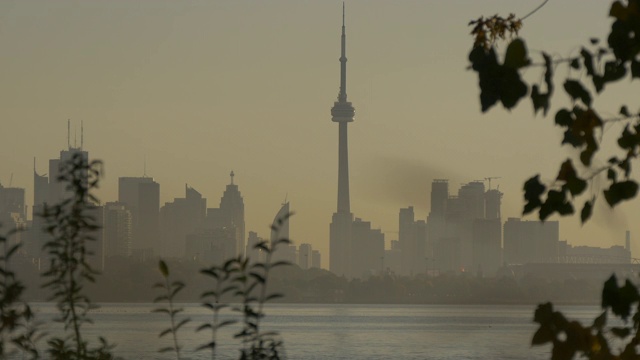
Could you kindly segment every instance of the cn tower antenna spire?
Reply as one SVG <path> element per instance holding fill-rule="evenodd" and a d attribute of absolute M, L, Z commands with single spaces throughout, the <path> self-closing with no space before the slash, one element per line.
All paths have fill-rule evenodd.
<path fill-rule="evenodd" d="M 347 60 L 346 55 L 346 42 L 345 19 L 345 4 L 343 1 L 342 33 L 341 36 L 341 55 L 340 60 L 341 66 L 340 91 L 338 99 L 339 102 L 346 102 L 347 98 L 346 87 L 346 64 Z"/>

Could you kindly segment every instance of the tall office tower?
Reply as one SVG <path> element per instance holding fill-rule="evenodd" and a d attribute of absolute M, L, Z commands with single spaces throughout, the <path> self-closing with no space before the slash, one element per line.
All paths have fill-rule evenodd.
<path fill-rule="evenodd" d="M 91 235 L 93 239 L 85 244 L 87 253 L 88 254 L 87 261 L 94 270 L 103 271 L 105 267 L 105 253 L 104 230 L 104 208 L 105 207 L 93 204 L 88 204 L 88 215 L 92 217 L 97 228 Z"/>
<path fill-rule="evenodd" d="M 240 255 L 244 253 L 245 247 L 245 232 L 244 209 L 244 204 L 243 199 L 237 185 L 233 183 L 235 174 L 232 170 L 230 174 L 231 182 L 226 187 L 226 189 L 220 202 L 220 215 L 226 227 L 231 226 L 235 227 L 235 237 L 236 241 L 235 250 L 235 255 Z"/>
<path fill-rule="evenodd" d="M 348 150 L 348 123 L 354 121 L 355 110 L 351 102 L 347 102 L 346 79 L 346 66 L 347 62 L 346 53 L 345 14 L 343 3 L 343 14 L 341 44 L 340 70 L 340 88 L 337 100 L 331 109 L 332 121 L 339 124 L 338 194 L 337 205 L 337 211 L 333 214 L 330 229 L 330 270 L 338 275 L 352 276 L 350 265 L 351 253 L 351 231 L 353 219 L 353 215 L 350 210 L 349 179 Z"/>
<path fill-rule="evenodd" d="M 132 229 L 132 242 L 131 247 L 137 251 L 145 251 L 149 255 L 160 250 L 159 239 L 159 219 L 160 197 L 160 185 L 150 177 L 142 176 L 144 177 L 120 177 L 118 185 L 118 202 L 124 204 L 131 213 Z"/>
<path fill-rule="evenodd" d="M 501 214 L 501 199 L 503 194 L 497 189 L 490 190 L 485 193 L 485 219 L 475 219 L 473 225 L 473 267 L 479 276 L 494 276 L 502 265 L 502 237 Z"/>
<path fill-rule="evenodd" d="M 384 235 L 380 229 L 371 229 L 371 222 L 365 221 L 356 217 L 351 226 L 351 256 L 349 259 L 349 269 L 352 277 L 363 278 L 367 278 L 373 275 L 381 273 L 383 264 L 382 263 L 384 256 Z"/>
<path fill-rule="evenodd" d="M 434 250 L 438 241 L 446 236 L 445 213 L 446 215 L 449 196 L 449 186 L 447 179 L 434 179 L 431 185 L 430 206 L 430 211 L 427 219 L 428 227 L 428 232 L 426 248 L 426 256 L 429 258 L 433 258 Z"/>
<path fill-rule="evenodd" d="M 70 161 L 78 154 L 85 163 L 89 162 L 88 152 L 83 150 L 83 129 L 81 126 L 81 133 L 80 146 L 74 139 L 74 146 L 71 145 L 70 130 L 70 121 L 68 121 L 68 139 L 67 150 L 60 151 L 59 159 L 49 159 L 49 171 L 48 175 L 39 175 L 36 171 L 36 163 L 34 157 L 34 201 L 32 209 L 32 224 L 29 233 L 29 243 L 26 247 L 28 253 L 34 257 L 40 257 L 42 245 L 50 238 L 44 233 L 43 227 L 45 226 L 44 221 L 40 216 L 43 212 L 45 205 L 53 206 L 74 195 L 66 188 L 69 185 L 58 180 L 62 170 L 61 166 L 66 166 L 66 163 Z M 89 175 L 85 173 L 85 177 Z"/>
<path fill-rule="evenodd" d="M 105 257 L 127 257 L 131 255 L 132 235 L 132 216 L 130 211 L 124 203 L 114 202 L 107 202 L 104 207 L 104 229 Z"/>
<path fill-rule="evenodd" d="M 25 205 L 25 188 L 9 187 L 4 187 L 0 183 L 0 226 L 2 226 L 1 233 L 5 234 L 9 231 L 14 230 L 25 230 L 27 225 Z M 23 242 L 23 231 L 17 231 L 8 238 L 11 245 Z"/>
<path fill-rule="evenodd" d="M 206 199 L 197 191 L 185 184 L 185 198 L 175 198 L 173 202 L 165 204 L 160 211 L 162 238 L 162 255 L 168 257 L 173 257 L 182 258 L 185 254 L 187 242 L 187 235 L 200 233 L 203 227 L 206 214 Z M 234 254 L 236 249 L 234 248 Z"/>
<path fill-rule="evenodd" d="M 5 187 L 0 184 L 0 214 L 16 214 L 20 217 L 26 220 L 25 201 L 25 188 L 9 187 Z"/>
<path fill-rule="evenodd" d="M 426 272 L 426 261 L 428 256 L 426 251 L 427 229 L 426 222 L 422 220 L 415 221 L 414 211 L 412 206 L 405 208 L 401 208 L 399 212 L 399 230 L 398 234 L 399 238 L 398 244 L 401 251 L 401 264 L 399 274 L 401 275 L 410 276 Z"/>
<path fill-rule="evenodd" d="M 446 210 L 447 201 L 449 197 L 448 184 L 448 179 L 434 179 L 432 183 L 431 194 L 431 204 L 430 215 L 435 216 L 444 217 Z"/>
<path fill-rule="evenodd" d="M 411 206 L 407 208 L 401 208 L 399 212 L 399 231 L 398 235 L 402 256 L 402 260 L 401 275 L 413 275 L 413 266 L 412 262 L 416 249 L 415 222 L 413 207 Z"/>
<path fill-rule="evenodd" d="M 36 161 L 34 157 L 34 200 L 32 208 L 32 215 L 31 226 L 28 232 L 28 241 L 25 247 L 27 254 L 32 258 L 40 258 L 42 245 L 46 242 L 46 235 L 44 231 L 44 219 L 39 215 L 43 213 L 44 205 L 48 203 L 49 185 L 47 174 L 39 175 L 36 170 Z"/>

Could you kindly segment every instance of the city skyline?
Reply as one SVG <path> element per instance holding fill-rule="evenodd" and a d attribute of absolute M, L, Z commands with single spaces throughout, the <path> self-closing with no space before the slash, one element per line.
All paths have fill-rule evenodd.
<path fill-rule="evenodd" d="M 335 93 L 339 2 L 297 4 L 280 0 L 271 5 L 242 3 L 183 8 L 170 4 L 161 9 L 146 1 L 137 12 L 128 5 L 102 13 L 107 4 L 80 5 L 77 17 L 65 12 L 65 5 L 51 5 L 47 16 L 31 5 L 11 1 L 3 4 L 1 41 L 12 55 L 1 72 L 6 81 L 0 90 L 8 105 L 0 110 L 7 132 L 0 143 L 1 182 L 27 188 L 27 204 L 32 205 L 31 164 L 35 155 L 39 173 L 47 172 L 46 162 L 65 146 L 67 118 L 77 127 L 84 121 L 84 148 L 105 162 L 106 175 L 98 195 L 103 203 L 116 199 L 118 177 L 143 175 L 145 171 L 159 182 L 161 205 L 180 195 L 186 182 L 212 200 L 228 181 L 227 172 L 234 170 L 247 202 L 246 228 L 266 235 L 273 212 L 287 193 L 297 214 L 291 228 L 291 237 L 329 254 L 327 224 L 335 207 L 335 127 L 326 120 L 326 103 Z M 503 218 L 520 216 L 522 205 L 521 183 L 536 172 L 551 180 L 565 153 L 558 151 L 560 133 L 550 126 L 552 119 L 535 119 L 527 107 L 510 114 L 498 111 L 490 116 L 480 116 L 475 79 L 464 71 L 471 42 L 465 22 L 491 11 L 526 13 L 530 5 L 494 2 L 457 9 L 450 25 L 437 19 L 453 13 L 453 6 L 442 4 L 388 4 L 381 2 L 350 1 L 346 3 L 350 23 L 350 97 L 358 106 L 358 122 L 352 126 L 352 211 L 385 231 L 388 240 L 396 240 L 397 209 L 414 205 L 417 219 L 427 218 L 430 184 L 434 178 L 449 178 L 453 186 L 488 177 L 503 177 L 492 184 L 504 191 Z M 640 231 L 623 217 L 637 209 L 636 204 L 625 204 L 611 216 L 605 206 L 596 209 L 594 220 L 581 229 L 577 219 L 562 219 L 561 238 L 576 244 L 607 246 L 622 244 L 627 227 L 634 234 Z M 608 24 L 600 20 L 609 4 L 594 2 L 584 16 L 604 25 L 598 34 L 578 27 L 562 41 L 549 43 L 554 51 L 570 51 L 569 45 L 605 34 Z M 521 30 L 533 46 L 563 13 L 558 4 L 550 4 Z M 307 29 L 307 38 L 293 36 L 291 29 Z M 521 145 L 535 136 L 545 139 L 536 144 Z M 231 31 L 234 41 L 226 40 L 221 30 Z M 120 21 L 121 29 L 109 31 L 114 20 Z M 133 41 L 120 37 L 129 30 Z M 442 25 L 441 38 L 432 34 Z M 51 28 L 46 34 L 32 29 Z M 449 74 L 441 78 L 434 70 Z M 461 102 L 468 110 L 455 108 Z M 150 27 L 144 31 L 137 22 Z"/>

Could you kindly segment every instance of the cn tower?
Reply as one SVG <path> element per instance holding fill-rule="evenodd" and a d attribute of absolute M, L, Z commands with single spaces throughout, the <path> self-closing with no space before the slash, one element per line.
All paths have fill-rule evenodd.
<path fill-rule="evenodd" d="M 343 3 L 341 46 L 340 69 L 340 88 L 337 100 L 331 109 L 332 121 L 338 123 L 339 127 L 338 185 L 337 210 L 333 215 L 330 227 L 330 270 L 336 274 L 350 277 L 351 241 L 351 230 L 353 218 L 350 208 L 349 181 L 348 148 L 348 124 L 354 120 L 355 110 L 351 102 L 347 102 L 346 81 L 346 66 L 347 62 L 346 53 L 345 8 Z"/>

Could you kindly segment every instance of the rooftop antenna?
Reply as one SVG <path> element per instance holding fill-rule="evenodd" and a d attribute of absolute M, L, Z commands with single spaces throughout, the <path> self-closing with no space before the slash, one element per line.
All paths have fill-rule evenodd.
<path fill-rule="evenodd" d="M 234 177 L 235 175 L 233 171 L 233 169 L 230 174 L 231 180 L 231 185 L 235 184 L 234 183 L 233 180 L 234 182 Z"/>
<path fill-rule="evenodd" d="M 146 154 L 144 155 L 143 168 L 143 177 L 147 178 L 146 167 Z"/>
<path fill-rule="evenodd" d="M 487 177 L 484 179 L 488 181 L 488 190 L 491 190 L 491 180 L 494 179 L 499 179 L 502 177 Z M 499 189 L 499 186 L 498 187 Z"/>
<path fill-rule="evenodd" d="M 83 147 L 83 120 L 81 120 L 81 140 L 80 149 L 84 148 Z"/>
<path fill-rule="evenodd" d="M 69 150 L 71 148 L 70 141 L 70 119 L 68 119 L 68 130 L 67 128 L 68 132 L 67 136 L 68 138 L 68 146 Z"/>

